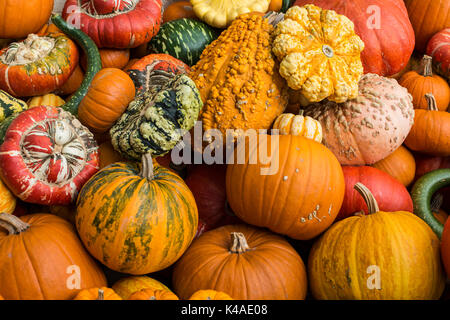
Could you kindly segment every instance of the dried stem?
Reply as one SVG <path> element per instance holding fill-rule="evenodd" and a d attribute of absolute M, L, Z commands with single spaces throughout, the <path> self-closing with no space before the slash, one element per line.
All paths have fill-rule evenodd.
<path fill-rule="evenodd" d="M 363 198 L 368 208 L 368 214 L 372 214 L 378 212 L 379 212 L 379 207 L 375 198 L 369 189 L 361 183 L 359 182 L 355 184 L 354 189 L 358 191 Z"/>
<path fill-rule="evenodd" d="M 154 179 L 153 164 L 153 160 L 151 154 L 152 153 L 148 153 L 142 156 L 142 166 L 140 174 L 140 176 L 149 180 L 153 180 Z"/>
<path fill-rule="evenodd" d="M 24 222 L 19 218 L 13 215 L 5 213 L 0 213 L 0 227 L 2 227 L 7 230 L 9 235 L 18 234 L 27 230 L 30 226 L 29 224 Z"/>
<path fill-rule="evenodd" d="M 426 101 L 427 99 L 428 109 L 430 111 L 439 111 L 437 107 L 437 104 L 434 95 L 431 93 L 426 93 L 425 95 Z"/>
<path fill-rule="evenodd" d="M 239 254 L 244 253 L 250 250 L 250 247 L 249 247 L 246 239 L 243 233 L 237 232 L 232 232 L 231 235 L 232 245 L 230 249 L 231 253 L 237 253 Z"/>

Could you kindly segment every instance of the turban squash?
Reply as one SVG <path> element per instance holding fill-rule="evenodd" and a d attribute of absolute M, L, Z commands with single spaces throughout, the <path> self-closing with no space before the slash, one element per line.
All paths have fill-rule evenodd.
<path fill-rule="evenodd" d="M 363 68 L 360 58 L 360 53 L 364 48 L 364 43 L 354 31 L 354 25 L 346 16 L 337 14 L 334 10 L 323 10 L 316 6 L 308 4 L 302 7 L 294 6 L 288 9 L 283 20 L 276 25 L 274 32 L 273 52 L 280 62 L 280 74 L 287 82 L 290 88 L 300 91 L 303 97 L 310 102 L 317 102 L 326 98 L 336 102 L 344 102 L 357 96 L 358 92 L 358 82 L 363 72 Z"/>
<path fill-rule="evenodd" d="M 412 213 L 405 211 L 387 212 L 379 210 L 376 200 L 367 188 L 359 183 L 354 186 L 364 199 L 368 207 L 369 215 L 357 215 L 349 217 L 334 224 L 314 243 L 308 258 L 308 270 L 311 292 L 315 299 L 326 300 L 347 300 L 351 299 L 366 300 L 422 300 L 439 299 L 445 287 L 445 279 L 441 264 L 439 250 L 439 239 L 425 222 Z"/>
<path fill-rule="evenodd" d="M 190 299 L 197 291 L 207 288 L 225 293 L 237 300 L 301 300 L 305 299 L 307 288 L 307 279 L 304 264 L 301 258 L 291 245 L 282 237 L 264 230 L 245 225 L 228 225 L 207 232 L 195 240 L 180 260 L 176 263 L 172 279 L 174 290 L 181 299 Z"/>
<path fill-rule="evenodd" d="M 414 122 L 414 112 L 411 95 L 393 79 L 382 77 L 375 74 L 364 74 L 359 83 L 359 94 L 357 98 L 340 104 L 327 100 L 307 106 L 304 114 L 317 120 L 321 123 L 323 132 L 323 139 L 322 143 L 332 151 L 342 165 L 359 165 L 372 164 L 386 157 L 397 149 L 403 142 L 407 136 Z"/>
<path fill-rule="evenodd" d="M 85 250 L 79 240 L 75 230 L 71 224 L 63 219 L 49 214 L 33 214 L 24 216 L 20 218 L 4 213 L 0 213 L 0 294 L 7 300 L 65 300 L 72 299 L 80 290 L 95 287 L 106 285 L 106 279 L 101 269 Z M 79 289 L 73 289 L 72 284 L 75 288 L 79 279 Z"/>
<path fill-rule="evenodd" d="M 308 4 L 313 4 L 324 9 L 332 10 L 349 18 L 354 24 L 355 33 L 359 36 L 364 43 L 364 49 L 361 53 L 361 59 L 364 69 L 364 73 L 375 73 L 382 76 L 390 76 L 399 72 L 407 66 L 410 57 L 413 51 L 415 43 L 414 31 L 408 17 L 408 13 L 403 2 L 398 0 L 296 0 L 294 5 L 301 6 Z"/>
<path fill-rule="evenodd" d="M 240 16 L 213 42 L 204 50 L 198 63 L 193 66 L 189 76 L 193 79 L 199 90 L 204 104 L 201 114 L 201 119 L 208 143 L 213 141 L 211 134 L 206 131 L 217 128 L 224 138 L 227 130 L 269 129 L 276 117 L 284 111 L 288 101 L 287 86 L 284 80 L 278 73 L 278 65 L 270 49 L 272 42 L 271 32 L 273 31 L 272 20 L 264 18 L 262 14 L 254 13 L 248 13 Z"/>
<path fill-rule="evenodd" d="M 162 0 L 67 0 L 64 6 L 62 13 L 63 18 L 70 24 L 74 25 L 89 35 L 99 48 L 134 48 L 151 40 L 153 36 L 157 34 L 160 29 Z"/>
<path fill-rule="evenodd" d="M 167 169 L 158 165 L 153 168 L 152 159 L 149 154 L 142 156 L 142 165 L 132 162 L 121 162 L 115 163 L 101 170 L 86 183 L 78 196 L 77 203 L 76 225 L 81 239 L 89 252 L 106 266 L 115 271 L 136 275 L 141 275 L 161 270 L 173 264 L 186 250 L 195 236 L 198 220 L 198 213 L 194 197 L 181 178 Z"/>

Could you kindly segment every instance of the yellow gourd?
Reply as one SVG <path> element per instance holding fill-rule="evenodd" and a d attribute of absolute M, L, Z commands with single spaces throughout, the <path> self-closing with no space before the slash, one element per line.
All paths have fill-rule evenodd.
<path fill-rule="evenodd" d="M 287 10 L 283 20 L 275 26 L 274 36 L 273 51 L 280 62 L 280 73 L 287 81 L 289 87 L 295 90 L 300 90 L 305 99 L 310 102 L 318 102 L 327 98 L 332 101 L 340 103 L 358 97 L 358 83 L 363 72 L 363 66 L 360 59 L 360 54 L 364 48 L 364 42 L 355 34 L 353 22 L 343 15 L 338 14 L 332 10 L 325 10 L 313 5 L 306 5 L 302 7 L 294 6 Z"/>
<path fill-rule="evenodd" d="M 11 214 L 14 212 L 16 205 L 16 199 L 9 189 L 6 187 L 4 183 L 0 180 L 0 213 L 4 212 L 7 213 Z"/>
<path fill-rule="evenodd" d="M 280 134 L 285 135 L 297 135 L 305 137 L 316 141 L 321 143 L 322 139 L 322 127 L 320 122 L 308 116 L 303 116 L 303 110 L 300 110 L 298 116 L 291 113 L 285 113 L 278 116 L 273 125 L 273 129 L 278 129 Z"/>
<path fill-rule="evenodd" d="M 54 94 L 48 94 L 41 96 L 37 96 L 29 99 L 27 103 L 28 103 L 28 108 L 31 108 L 39 106 L 49 106 L 58 107 L 64 104 L 65 102 L 62 98 Z"/>

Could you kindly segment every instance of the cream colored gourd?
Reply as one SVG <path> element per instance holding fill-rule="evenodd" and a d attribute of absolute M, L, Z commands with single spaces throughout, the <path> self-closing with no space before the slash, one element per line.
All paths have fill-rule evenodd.
<path fill-rule="evenodd" d="M 308 116 L 303 115 L 304 110 L 300 110 L 298 116 L 291 113 L 285 113 L 278 116 L 273 125 L 273 129 L 278 129 L 280 134 L 285 135 L 296 135 L 305 137 L 316 141 L 321 143 L 322 139 L 322 127 L 320 122 Z"/>

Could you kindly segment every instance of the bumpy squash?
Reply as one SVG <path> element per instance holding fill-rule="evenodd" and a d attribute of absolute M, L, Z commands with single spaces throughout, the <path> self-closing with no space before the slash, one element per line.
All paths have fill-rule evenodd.
<path fill-rule="evenodd" d="M 363 72 L 363 68 L 360 58 L 360 54 L 364 47 L 362 40 L 355 34 L 353 22 L 343 15 L 338 14 L 332 10 L 325 10 L 313 5 L 306 5 L 302 7 L 294 6 L 287 10 L 283 20 L 275 26 L 273 50 L 280 62 L 280 73 L 287 81 L 290 88 L 300 90 L 305 99 L 310 102 L 317 102 L 326 98 L 339 103 L 355 98 L 358 94 L 358 82 Z"/>
<path fill-rule="evenodd" d="M 0 90 L 0 124 L 4 121 L 9 117 L 14 114 L 17 114 L 27 109 L 28 109 L 28 104 L 23 101 L 12 96 L 6 92 L 2 90 Z"/>
<path fill-rule="evenodd" d="M 31 108 L 39 106 L 51 106 L 58 107 L 62 106 L 65 102 L 62 98 L 54 94 L 47 94 L 42 96 L 38 96 L 31 98 L 27 101 L 28 107 L 29 108 Z"/>
<path fill-rule="evenodd" d="M 150 153 L 155 156 L 164 155 L 172 149 L 182 137 L 186 130 L 190 130 L 194 125 L 202 106 L 200 94 L 193 81 L 185 74 L 176 75 L 169 73 L 165 73 L 159 86 L 152 86 L 146 91 L 139 95 L 130 104 L 125 112 L 113 126 L 110 131 L 113 146 L 123 157 L 133 159 L 140 159 L 143 154 Z M 160 77 L 156 74 L 149 80 L 152 82 L 153 77 Z"/>
<path fill-rule="evenodd" d="M 312 118 L 307 116 L 303 116 L 303 110 L 300 110 L 299 114 L 295 115 L 291 113 L 285 113 L 278 116 L 273 125 L 273 129 L 278 129 L 280 134 L 287 134 L 298 135 L 303 136 L 307 138 L 312 139 L 320 143 L 322 140 L 322 128 L 320 122 Z"/>
<path fill-rule="evenodd" d="M 200 61 L 192 67 L 192 71 L 189 75 L 195 82 L 200 92 L 204 105 L 201 116 L 207 141 L 213 140 L 205 131 L 218 128 L 224 137 L 227 129 L 269 129 L 276 117 L 284 111 L 288 101 L 287 86 L 283 78 L 279 75 L 276 61 L 270 50 L 272 39 L 271 34 L 273 27 L 270 20 L 264 18 L 262 14 L 249 13 L 240 16 L 210 45 L 203 51 Z"/>

